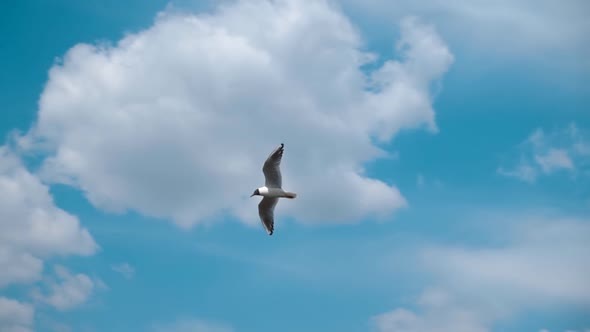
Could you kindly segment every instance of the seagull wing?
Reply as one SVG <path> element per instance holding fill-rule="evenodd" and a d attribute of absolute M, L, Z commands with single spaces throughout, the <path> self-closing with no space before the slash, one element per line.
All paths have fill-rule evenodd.
<path fill-rule="evenodd" d="M 284 150 L 284 145 L 282 142 L 269 156 L 265 162 L 263 168 L 263 172 L 265 176 L 265 183 L 266 187 L 271 188 L 281 188 L 282 184 L 282 180 L 280 168 L 280 165 Z"/>
<path fill-rule="evenodd" d="M 278 198 L 274 198 L 264 197 L 258 205 L 259 215 L 262 222 L 269 235 L 272 235 L 274 230 L 274 209 L 278 201 Z"/>

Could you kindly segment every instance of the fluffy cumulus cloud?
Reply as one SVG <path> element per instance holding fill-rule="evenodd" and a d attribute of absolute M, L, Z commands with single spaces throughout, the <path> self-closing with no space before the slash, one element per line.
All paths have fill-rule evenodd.
<path fill-rule="evenodd" d="M 49 305 L 61 311 L 69 310 L 78 306 L 86 302 L 98 286 L 101 286 L 101 282 L 93 279 L 86 275 L 81 273 L 73 274 L 66 268 L 57 264 L 54 268 L 55 277 L 49 278 L 46 282 L 46 292 L 37 287 L 33 292 L 33 297 L 38 301 Z"/>
<path fill-rule="evenodd" d="M 97 249 L 97 245 L 88 231 L 81 226 L 78 219 L 55 205 L 47 187 L 34 175 L 29 172 L 15 153 L 7 146 L 0 146 L 0 207 L 0 289 L 10 285 L 20 285 L 27 287 L 42 278 L 44 260 L 59 256 L 76 255 L 87 256 L 93 254 Z M 32 304 L 22 303 L 0 296 L 0 330 L 5 331 L 28 331 L 32 323 L 34 310 Z"/>
<path fill-rule="evenodd" d="M 560 129 L 548 133 L 540 128 L 531 133 L 527 139 L 518 145 L 515 150 L 516 156 L 512 166 L 502 166 L 498 168 L 497 172 L 504 176 L 516 178 L 523 181 L 531 183 L 536 181 L 539 177 L 564 172 L 585 177 L 589 175 L 587 167 L 590 165 L 590 142 L 585 131 L 579 128 L 574 123 L 565 128 Z"/>
<path fill-rule="evenodd" d="M 590 220 L 560 217 L 552 218 L 527 216 L 516 218 L 509 225 L 504 219 L 494 223 L 494 228 L 499 227 L 510 230 L 502 234 L 489 230 L 494 239 L 490 245 L 485 247 L 457 246 L 433 246 L 421 251 L 416 260 L 432 278 L 435 288 L 426 289 L 411 308 L 400 308 L 372 317 L 372 325 L 376 330 L 385 332 L 440 331 L 463 331 L 468 332 L 491 331 L 495 323 L 504 322 L 529 310 L 547 310 L 556 305 L 562 305 L 586 308 L 590 305 L 590 286 L 586 279 L 590 272 L 590 264 L 587 259 L 590 254 Z"/>
<path fill-rule="evenodd" d="M 0 297 L 0 330 L 8 332 L 25 332 L 32 331 L 31 326 L 33 321 L 34 309 L 32 305 L 23 303 L 10 299 L 4 297 Z"/>
<path fill-rule="evenodd" d="M 42 260 L 57 255 L 91 255 L 97 250 L 97 245 L 87 230 L 82 227 L 76 217 L 55 206 L 47 186 L 41 183 L 39 179 L 28 171 L 17 157 L 5 146 L 1 146 L 0 151 L 0 215 L 0 287 L 15 283 L 28 283 L 39 279 L 42 268 Z"/>
<path fill-rule="evenodd" d="M 115 213 L 132 209 L 149 216 L 173 219 L 178 225 L 189 226 L 229 214 L 248 222 L 257 222 L 256 200 L 248 198 L 249 194 L 264 182 L 261 167 L 270 150 L 285 142 L 286 152 L 283 161 L 284 188 L 298 193 L 297 205 L 285 201 L 276 212 L 305 223 L 354 222 L 369 216 L 386 216 L 408 204 L 395 185 L 365 176 L 362 165 L 387 154 L 376 145 L 376 140 L 388 141 L 402 128 L 436 128 L 430 85 L 442 77 L 453 61 L 453 56 L 432 27 L 410 17 L 401 21 L 402 34 L 397 46 L 399 60 L 385 60 L 380 67 L 367 74 L 363 66 L 377 57 L 362 50 L 364 45 L 357 30 L 338 8 L 325 1 L 255 0 L 224 4 L 210 14 L 161 13 L 149 29 L 127 36 L 114 45 L 76 45 L 50 70 L 49 79 L 41 96 L 37 123 L 20 141 L 24 149 L 41 149 L 48 154 L 40 174 L 48 181 L 66 183 L 80 188 L 95 206 Z"/>

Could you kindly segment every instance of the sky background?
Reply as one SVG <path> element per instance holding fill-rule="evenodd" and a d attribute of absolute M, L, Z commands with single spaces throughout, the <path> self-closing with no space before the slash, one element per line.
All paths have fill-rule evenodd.
<path fill-rule="evenodd" d="M 391 332 L 590 331 L 590 183 L 590 41 L 589 4 L 584 1 L 361 1 L 141 1 L 137 0 L 92 2 L 25 0 L 0 6 L 0 331 L 110 331 L 233 332 L 294 331 Z M 282 164 L 284 189 L 298 193 L 297 199 L 281 201 L 276 208 L 275 233 L 269 238 L 257 217 L 258 198 L 248 197 L 263 181 L 262 162 L 280 142 L 286 143 Z"/>

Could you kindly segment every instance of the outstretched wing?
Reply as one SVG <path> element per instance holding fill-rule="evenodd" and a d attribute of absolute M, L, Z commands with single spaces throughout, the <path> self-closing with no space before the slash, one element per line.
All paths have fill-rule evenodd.
<path fill-rule="evenodd" d="M 258 205 L 259 215 L 262 222 L 269 235 L 272 235 L 274 231 L 274 209 L 278 201 L 278 198 L 274 198 L 264 197 Z"/>
<path fill-rule="evenodd" d="M 265 176 L 265 186 L 269 188 L 281 188 L 282 184 L 282 178 L 280 169 L 280 165 L 284 150 L 284 145 L 282 142 L 269 156 L 265 162 L 263 168 L 263 172 Z"/>

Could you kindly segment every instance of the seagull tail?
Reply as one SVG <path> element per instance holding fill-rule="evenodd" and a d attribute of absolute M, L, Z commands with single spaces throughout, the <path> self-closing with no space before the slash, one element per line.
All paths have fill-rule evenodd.
<path fill-rule="evenodd" d="M 285 192 L 285 197 L 291 199 L 292 199 L 296 198 L 297 194 L 292 192 Z"/>

